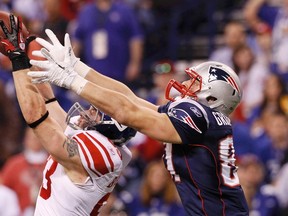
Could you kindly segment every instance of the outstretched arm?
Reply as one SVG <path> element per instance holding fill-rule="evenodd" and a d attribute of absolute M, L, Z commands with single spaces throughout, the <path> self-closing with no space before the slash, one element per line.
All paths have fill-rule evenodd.
<path fill-rule="evenodd" d="M 52 52 L 44 48 L 40 51 L 47 61 L 36 61 L 30 60 L 31 64 L 44 69 L 44 73 L 40 71 L 36 72 L 30 72 L 29 75 L 33 77 L 34 82 L 48 82 L 66 88 L 71 89 L 82 97 L 113 118 L 120 123 L 133 128 L 153 138 L 163 142 L 180 143 L 182 142 L 176 130 L 166 114 L 158 113 L 156 106 L 147 106 L 143 103 L 140 103 L 128 94 L 128 95 L 123 94 L 123 91 L 116 91 L 114 87 L 107 88 L 103 87 L 103 83 L 109 84 L 105 82 L 110 78 L 103 78 L 100 84 L 90 82 L 78 74 L 74 69 L 75 64 L 72 55 L 72 48 L 69 42 L 65 44 L 64 60 L 55 59 Z M 121 86 L 123 84 L 116 81 L 113 81 L 116 85 Z M 97 77 L 103 77 L 98 72 Z M 120 88 L 125 90 L 126 87 Z"/>
<path fill-rule="evenodd" d="M 165 113 L 158 113 L 157 110 L 150 109 L 144 106 L 139 105 L 124 95 L 118 92 L 107 89 L 90 82 L 84 82 L 79 85 L 80 82 L 76 81 L 71 89 L 78 93 L 82 97 L 116 120 L 120 123 L 126 125 L 135 129 L 138 131 L 147 135 L 154 139 L 164 142 L 175 143 L 181 143 L 181 139 L 178 134 L 168 117 Z M 92 95 L 91 92 L 95 92 Z"/>
<path fill-rule="evenodd" d="M 31 83 L 31 80 L 27 73 L 29 69 L 19 70 L 13 72 L 13 76 L 16 92 L 17 98 L 24 118 L 28 125 L 33 128 L 34 132 L 39 139 L 46 151 L 49 152 L 54 159 L 65 167 L 68 175 L 73 180 L 79 178 L 79 174 L 82 176 L 87 176 L 85 171 L 82 166 L 81 163 L 78 150 L 78 145 L 72 140 L 68 138 L 64 135 L 63 130 L 59 124 L 51 117 L 47 111 L 43 97 L 39 94 L 38 90 L 35 85 Z"/>
<path fill-rule="evenodd" d="M 43 67 L 44 72 L 30 72 L 29 75 L 33 75 L 34 79 L 40 78 L 43 80 L 59 86 L 67 88 L 72 90 L 110 116 L 120 123 L 133 128 L 153 138 L 164 142 L 181 143 L 181 140 L 177 132 L 166 114 L 157 112 L 157 110 L 151 109 L 136 103 L 126 96 L 118 92 L 104 88 L 86 80 L 80 76 L 71 68 L 70 64 L 60 63 L 54 60 L 49 54 L 48 50 L 43 50 L 43 53 L 48 60 L 47 62 L 42 62 L 37 66 Z M 69 53 L 69 49 L 67 53 Z"/>
<path fill-rule="evenodd" d="M 103 75 L 97 71 L 92 68 L 89 68 L 88 72 L 84 78 L 93 83 L 104 88 L 105 88 L 121 93 L 127 97 L 131 100 L 140 105 L 152 109 L 156 110 L 158 107 L 155 105 L 135 95 L 133 91 L 130 89 L 124 84 L 118 81 L 104 75 Z M 79 68 L 83 68 L 84 63 L 80 61 L 76 65 L 76 66 L 75 70 L 78 74 L 81 69 Z"/>
<path fill-rule="evenodd" d="M 34 84 L 32 84 L 31 79 L 27 74 L 30 68 L 29 59 L 27 56 L 25 46 L 25 39 L 23 38 L 22 27 L 22 22 L 20 17 L 17 18 L 18 24 L 16 24 L 15 17 L 11 13 L 10 18 L 10 22 L 11 30 L 8 30 L 4 22 L 0 20 L 0 25 L 7 38 L 0 38 L 0 42 L 5 47 L 5 52 L 11 61 L 13 69 L 13 77 L 16 91 L 16 95 L 24 118 L 28 125 L 32 128 L 44 147 L 52 156 L 56 160 L 60 163 L 67 169 L 68 173 L 74 172 L 83 173 L 84 170 L 80 162 L 77 144 L 65 136 L 59 124 L 49 116 L 49 112 L 47 111 L 43 97 L 39 94 L 38 90 Z"/>
<path fill-rule="evenodd" d="M 103 75 L 97 71 L 88 66 L 79 59 L 80 58 L 75 57 L 73 50 L 71 48 L 70 59 L 71 65 L 78 74 L 93 83 L 102 87 L 121 93 L 125 95 L 133 101 L 138 104 L 153 109 L 158 109 L 155 105 L 136 96 L 127 86 L 120 82 Z M 70 39 L 68 34 L 65 35 L 65 47 L 61 44 L 54 33 L 51 30 L 47 29 L 45 31 L 47 35 L 51 42 L 49 42 L 41 38 L 36 38 L 36 42 L 37 42 L 42 46 L 49 51 L 51 57 L 60 61 L 64 61 L 64 57 L 65 49 L 72 46 L 71 45 Z M 33 51 L 33 55 L 40 57 L 44 57 L 40 50 L 36 50 L 38 51 Z"/>

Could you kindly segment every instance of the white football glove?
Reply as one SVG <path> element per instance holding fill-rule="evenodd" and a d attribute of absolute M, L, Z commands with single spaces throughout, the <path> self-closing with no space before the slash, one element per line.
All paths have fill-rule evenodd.
<path fill-rule="evenodd" d="M 42 61 L 44 60 L 30 60 L 31 64 L 40 68 L 44 71 L 31 71 L 27 73 L 32 79 L 32 83 L 39 83 L 48 82 L 55 85 L 69 89 L 71 89 L 78 94 L 80 94 L 84 86 L 86 85 L 87 81 L 76 73 L 72 66 L 71 60 L 72 50 L 71 46 L 65 46 L 64 60 L 62 62 L 58 61 L 52 57 L 49 51 L 45 48 L 41 48 L 41 54 L 48 60 Z"/>
<path fill-rule="evenodd" d="M 47 50 L 48 50 L 50 55 L 55 61 L 60 62 L 64 61 L 65 55 L 65 49 L 69 48 L 67 47 L 72 47 L 71 44 L 70 38 L 68 33 L 65 34 L 64 41 L 64 46 L 62 45 L 54 33 L 49 29 L 45 29 L 45 32 L 49 39 L 50 39 L 51 43 L 50 43 L 42 38 L 36 38 L 36 42 L 40 44 L 42 46 Z M 79 60 L 80 62 L 80 59 L 76 57 L 72 49 L 71 50 L 70 61 L 71 67 L 74 67 Z M 41 50 L 36 50 L 32 52 L 32 55 L 44 58 L 46 57 L 42 54 Z"/>
<path fill-rule="evenodd" d="M 56 60 L 53 58 L 48 50 L 44 48 L 42 48 L 40 52 L 47 60 L 45 61 L 41 60 L 31 60 L 30 62 L 31 64 L 43 69 L 45 71 L 37 71 L 29 72 L 28 75 L 32 77 L 32 81 L 33 83 L 37 83 L 48 82 L 57 85 L 61 87 L 69 88 L 70 84 L 75 76 L 77 75 L 77 73 L 73 71 L 73 67 L 71 67 L 68 62 L 60 62 Z"/>

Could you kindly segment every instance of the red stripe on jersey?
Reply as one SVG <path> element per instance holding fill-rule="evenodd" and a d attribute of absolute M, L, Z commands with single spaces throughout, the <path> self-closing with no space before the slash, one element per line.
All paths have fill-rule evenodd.
<path fill-rule="evenodd" d="M 99 144 L 99 145 L 105 153 L 108 160 L 110 164 L 111 170 L 113 173 L 114 169 L 114 164 L 109 153 L 105 147 L 104 147 L 102 143 L 99 142 L 96 138 L 92 136 L 88 133 L 87 133 L 89 137 Z"/>
<path fill-rule="evenodd" d="M 101 198 L 97 204 L 96 204 L 94 208 L 90 214 L 90 216 L 95 216 L 99 215 L 99 210 L 105 203 L 108 199 L 110 195 L 110 193 L 107 194 Z"/>
<path fill-rule="evenodd" d="M 193 120 L 190 116 L 186 117 L 185 118 L 186 122 L 190 123 L 189 126 L 190 124 L 191 128 L 195 129 L 197 132 L 202 133 L 202 132 L 197 126 Z"/>
<path fill-rule="evenodd" d="M 76 137 L 72 138 L 75 139 L 79 145 L 82 150 L 83 153 L 86 161 L 88 165 L 88 167 L 93 173 L 99 177 L 100 175 L 94 171 L 91 167 L 91 164 L 87 154 L 85 151 L 85 150 L 80 142 Z"/>
<path fill-rule="evenodd" d="M 106 165 L 105 161 L 101 152 L 100 151 L 86 135 L 87 134 L 82 133 L 80 134 L 78 134 L 77 137 L 79 137 L 84 143 L 90 153 L 91 154 L 95 169 L 101 173 L 103 175 L 107 173 L 109 173 L 109 171 Z M 99 144 L 99 140 L 97 143 Z"/>

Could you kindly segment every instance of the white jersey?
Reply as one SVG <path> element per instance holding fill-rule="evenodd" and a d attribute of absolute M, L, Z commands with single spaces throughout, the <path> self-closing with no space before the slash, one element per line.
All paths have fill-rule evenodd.
<path fill-rule="evenodd" d="M 80 156 L 83 166 L 89 175 L 86 182 L 82 184 L 76 184 L 71 181 L 64 171 L 64 167 L 55 161 L 50 157 L 47 162 L 43 175 L 43 183 L 39 193 L 36 205 L 35 216 L 71 216 L 76 215 L 80 216 L 91 215 L 97 215 L 101 207 L 105 203 L 116 184 L 123 168 L 121 154 L 117 148 L 105 137 L 101 134 L 95 131 L 79 131 L 71 137 L 77 141 Z"/>

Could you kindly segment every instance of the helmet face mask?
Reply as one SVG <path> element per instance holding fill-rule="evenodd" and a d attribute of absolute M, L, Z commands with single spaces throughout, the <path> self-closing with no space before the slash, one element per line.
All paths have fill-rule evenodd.
<path fill-rule="evenodd" d="M 189 75 L 190 79 L 190 86 L 185 86 L 174 80 L 170 81 L 166 89 L 166 98 L 172 101 L 176 99 L 169 97 L 170 91 L 172 87 L 179 91 L 182 98 L 186 97 L 190 97 L 211 108 L 221 112 L 228 116 L 237 106 L 240 102 L 242 96 L 242 92 L 239 79 L 235 72 L 229 67 L 221 63 L 212 61 L 208 61 L 198 65 L 198 66 L 189 68 L 184 71 Z"/>
<path fill-rule="evenodd" d="M 111 140 L 114 144 L 118 145 L 122 145 L 130 140 L 136 134 L 136 130 L 121 124 L 109 116 L 97 109 L 97 108 L 91 104 L 89 110 L 85 109 L 77 102 L 69 109 L 67 114 L 66 121 L 67 125 L 68 125 L 75 130 L 93 130 L 97 131 Z"/>
<path fill-rule="evenodd" d="M 175 100 L 175 97 L 171 96 L 171 89 L 173 88 L 180 93 L 180 97 L 182 98 L 187 97 L 185 96 L 191 97 L 196 100 L 197 100 L 197 92 L 201 91 L 202 81 L 201 75 L 200 77 L 194 70 L 193 72 L 192 68 L 189 68 L 185 70 L 186 74 L 190 77 L 190 83 L 188 87 L 183 84 L 180 83 L 173 79 L 168 83 L 165 94 L 166 99 L 173 101 Z"/>
<path fill-rule="evenodd" d="M 89 128 L 101 123 L 103 120 L 103 113 L 98 110 L 98 109 L 91 105 L 89 109 L 88 110 L 83 108 L 78 102 L 75 102 L 69 110 L 67 114 L 66 121 L 67 125 L 68 125 L 74 129 L 79 130 L 85 130 L 89 129 Z"/>

